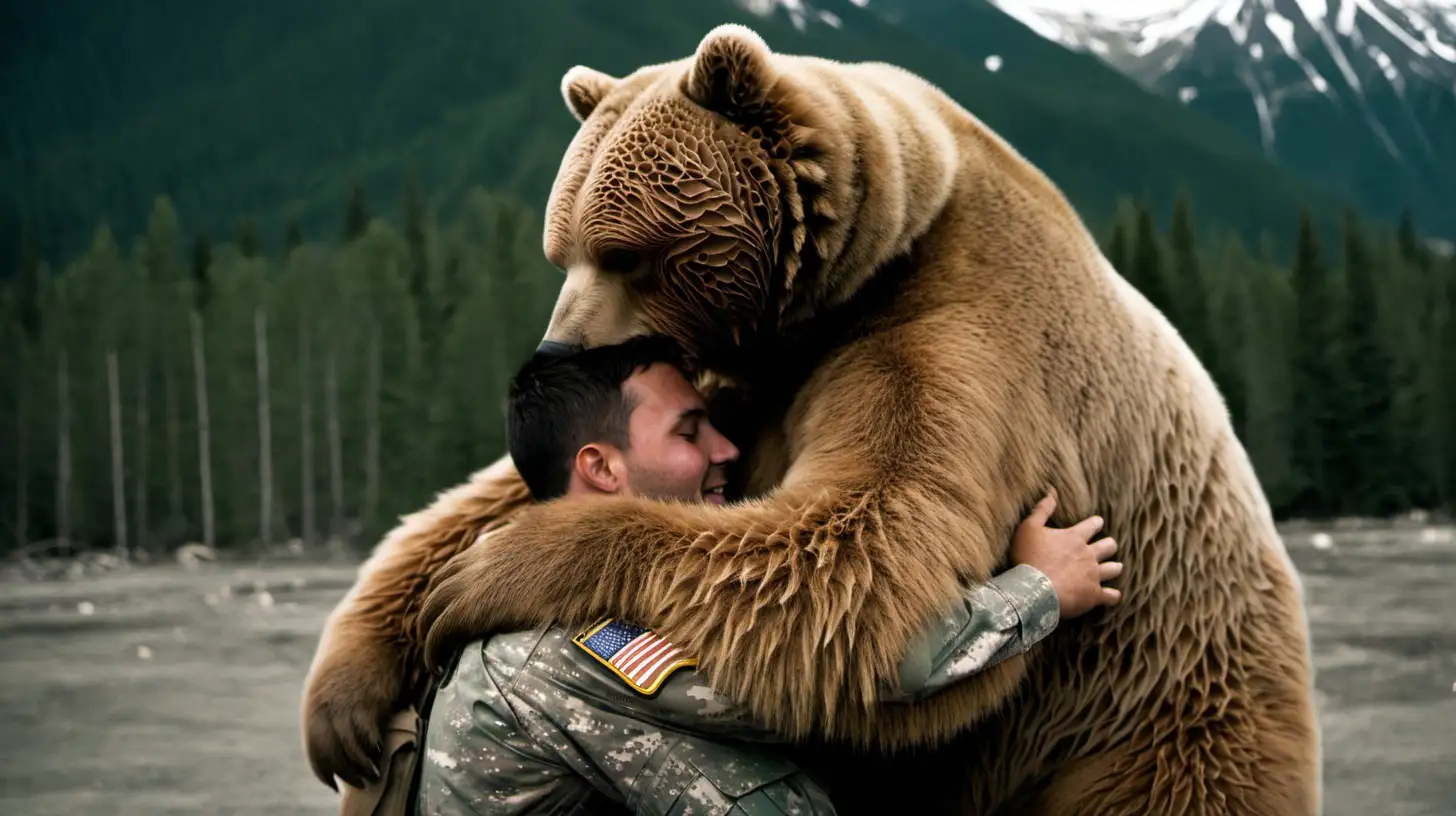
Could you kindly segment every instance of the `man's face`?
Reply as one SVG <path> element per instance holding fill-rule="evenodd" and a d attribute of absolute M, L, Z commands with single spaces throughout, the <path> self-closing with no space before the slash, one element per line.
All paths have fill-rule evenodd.
<path fill-rule="evenodd" d="M 621 452 L 625 462 L 628 493 L 651 498 L 670 498 L 724 504 L 725 467 L 738 458 L 739 451 L 709 423 L 704 399 L 674 366 L 657 364 L 635 374 L 623 383 L 623 392 L 633 406 L 628 426 L 629 448 Z"/>

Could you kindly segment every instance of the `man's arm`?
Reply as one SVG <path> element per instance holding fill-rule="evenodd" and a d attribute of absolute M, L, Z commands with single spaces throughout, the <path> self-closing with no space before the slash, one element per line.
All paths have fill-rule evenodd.
<path fill-rule="evenodd" d="M 614 803 L 638 814 L 716 813 L 725 814 L 778 813 L 833 814 L 833 806 L 816 783 L 786 758 L 731 740 L 716 741 L 692 728 L 674 730 L 639 715 L 655 701 L 637 692 L 571 641 L 569 631 L 555 628 L 502 635 L 469 646 L 440 689 L 428 731 L 421 800 L 428 814 L 541 813 L 597 813 Z M 676 692 L 682 704 L 696 700 L 698 718 L 686 717 L 688 726 L 715 720 L 711 705 L 690 688 Z M 754 731 L 753 725 L 738 729 L 720 728 L 723 737 Z"/>
<path fill-rule="evenodd" d="M 900 662 L 898 687 L 881 686 L 881 702 L 913 703 L 1031 648 L 1054 630 L 1059 621 L 1059 603 L 1055 589 L 1047 576 L 1033 566 L 1021 563 L 987 581 L 964 589 L 958 602 L 941 617 L 930 623 Z"/>
<path fill-rule="evenodd" d="M 958 603 L 925 627 L 899 662 L 898 687 L 880 684 L 880 702 L 916 702 L 1031 648 L 1052 632 L 1061 620 L 1075 618 L 1098 606 L 1119 602 L 1120 591 L 1101 585 L 1121 574 L 1122 564 L 1109 561 L 1117 547 L 1109 537 L 1091 543 L 1091 539 L 1102 527 L 1102 519 L 1094 516 L 1064 530 L 1045 526 L 1056 506 L 1055 490 L 1049 492 L 1018 527 L 1009 554 L 1015 566 L 983 583 L 963 588 Z"/>
<path fill-rule="evenodd" d="M 489 647 L 477 642 L 466 648 L 438 688 L 425 733 L 418 806 L 422 816 L 483 816 L 487 814 L 590 814 L 612 808 L 610 797 L 541 742 L 529 711 L 514 694 L 516 682 L 544 637 L 544 631 L 515 633 L 495 638 Z"/>

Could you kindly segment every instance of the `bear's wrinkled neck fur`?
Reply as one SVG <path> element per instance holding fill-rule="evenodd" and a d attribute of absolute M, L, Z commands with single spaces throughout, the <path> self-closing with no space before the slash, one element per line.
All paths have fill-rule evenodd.
<path fill-rule="evenodd" d="M 790 285 L 780 322 L 781 334 L 791 336 L 796 325 L 851 301 L 872 277 L 894 271 L 893 260 L 908 254 L 955 210 L 962 230 L 966 214 L 974 211 L 985 224 L 1012 225 L 1011 233 L 1051 223 L 1081 224 L 1074 211 L 1053 183 L 1013 148 L 937 87 L 899 68 L 878 63 L 840 64 L 817 58 L 775 55 L 774 66 L 779 73 L 778 103 L 789 108 L 788 118 L 807 136 L 788 164 L 802 197 L 802 222 L 807 228 L 800 269 Z M 1020 236 L 987 234 L 980 238 L 999 251 Z M 784 229 L 791 230 L 797 225 L 790 219 Z"/>
<path fill-rule="evenodd" d="M 872 276 L 894 259 L 907 253 L 915 241 L 929 229 L 949 198 L 963 158 L 946 118 L 925 113 L 936 108 L 929 98 L 941 93 L 920 78 L 891 67 L 873 64 L 846 65 L 811 57 L 774 55 L 778 103 L 787 108 L 788 119 L 796 125 L 800 142 L 788 164 L 803 205 L 787 207 L 786 232 L 800 226 L 791 219 L 797 214 L 807 234 L 801 251 L 803 268 L 792 279 L 780 323 L 785 330 L 849 301 Z M 845 77 L 846 70 L 864 76 Z"/>
<path fill-rule="evenodd" d="M 1010 245 L 1032 246 L 1038 243 L 1020 232 L 1048 222 L 1048 207 L 1062 220 L 1078 223 L 1069 205 L 1048 179 L 949 97 L 920 78 L 892 66 L 876 64 L 845 65 L 809 57 L 773 55 L 779 78 L 773 94 L 797 130 L 798 144 L 787 164 L 803 206 L 784 206 L 786 234 L 801 223 L 809 228 L 791 275 L 790 290 L 778 325 L 756 335 L 752 345 L 719 349 L 701 362 L 755 397 L 755 414 L 770 421 L 785 409 L 807 376 L 825 357 L 860 336 L 895 320 L 906 293 L 938 291 L 948 285 L 966 290 L 949 294 L 952 300 L 978 296 L 974 289 L 1004 289 L 1012 282 L 984 279 L 980 270 L 963 269 L 947 277 L 941 269 L 925 270 L 917 262 L 922 242 L 942 242 L 945 232 L 963 233 L 978 221 L 1000 224 L 1005 232 L 983 236 L 985 254 L 1011 259 L 1023 254 Z M 1009 264 L 1018 278 L 1073 265 L 1036 258 L 1029 264 Z M 845 71 L 863 75 L 846 80 Z"/>

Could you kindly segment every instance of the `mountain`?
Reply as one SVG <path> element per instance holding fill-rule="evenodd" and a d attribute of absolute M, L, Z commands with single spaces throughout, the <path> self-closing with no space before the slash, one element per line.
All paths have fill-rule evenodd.
<path fill-rule="evenodd" d="M 243 217 L 254 218 L 266 249 L 279 246 L 287 219 L 297 219 L 307 237 L 338 235 L 352 185 L 361 184 L 373 213 L 395 214 L 405 173 L 414 170 L 435 208 L 453 206 L 472 185 L 497 189 L 540 207 L 575 126 L 560 98 L 559 81 L 578 62 L 620 75 L 642 65 L 689 55 L 710 27 L 730 20 L 752 25 L 775 49 L 845 60 L 884 60 L 932 79 L 1050 175 L 1094 225 L 1106 223 L 1120 194 L 1132 194 L 1165 213 L 1180 185 L 1190 190 L 1201 221 L 1259 235 L 1291 236 L 1298 208 L 1309 205 L 1324 224 L 1334 224 L 1340 199 L 1271 164 L 1257 147 L 1179 103 L 1149 92 L 1096 58 L 1046 41 L 983 0 L 815 0 L 534 0 L 526 2 L 371 0 L 256 0 L 251 4 L 165 0 L 132 6 L 91 0 L 10 0 L 0 19 L 0 254 L 13 259 L 22 218 L 33 221 L 47 256 L 55 260 L 80 248 L 103 218 L 122 236 L 136 234 L 156 195 L 170 195 L 188 233 L 203 230 L 227 240 Z"/>
<path fill-rule="evenodd" d="M 1456 237 L 1456 1 L 1435 0 L 1195 0 L 1176 10 L 1134 20 L 1090 12 L 1054 12 L 1037 8 L 1034 0 L 991 0 L 1045 38 L 1097 56 L 1144 85 L 1219 120 L 1280 163 L 1368 206 L 1372 211 L 1391 217 L 1408 205 L 1433 232 Z"/>

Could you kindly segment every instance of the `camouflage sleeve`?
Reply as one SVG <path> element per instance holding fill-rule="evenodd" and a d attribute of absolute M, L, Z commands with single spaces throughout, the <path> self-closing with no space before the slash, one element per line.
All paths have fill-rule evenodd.
<path fill-rule="evenodd" d="M 487 814 L 581 814 L 601 812 L 611 801 L 585 778 L 547 750 L 536 738 L 525 713 L 512 699 L 517 678 L 530 655 L 538 648 L 545 632 L 537 631 L 494 637 L 488 645 L 477 642 L 467 647 L 436 693 L 425 735 L 417 806 L 421 816 L 472 816 Z"/>
<path fill-rule="evenodd" d="M 880 699 L 885 702 L 915 702 L 1030 648 L 1054 630 L 1059 621 L 1059 601 L 1047 576 L 1029 565 L 1018 565 L 992 578 L 989 582 L 965 588 L 959 601 L 940 618 L 931 622 L 914 642 L 900 664 L 898 688 L 881 687 Z"/>
<path fill-rule="evenodd" d="M 484 646 L 472 643 L 452 675 L 441 685 L 428 724 L 420 800 L 423 813 L 597 813 L 606 802 L 644 816 L 696 813 L 747 814 L 831 814 L 835 810 L 822 789 L 793 763 L 770 748 L 732 740 L 731 735 L 752 735 L 758 730 L 686 671 L 675 671 L 655 696 L 640 693 L 622 677 L 609 670 L 572 642 L 569 631 L 556 628 L 491 637 Z M 663 719 L 685 727 L 664 727 Z"/>

